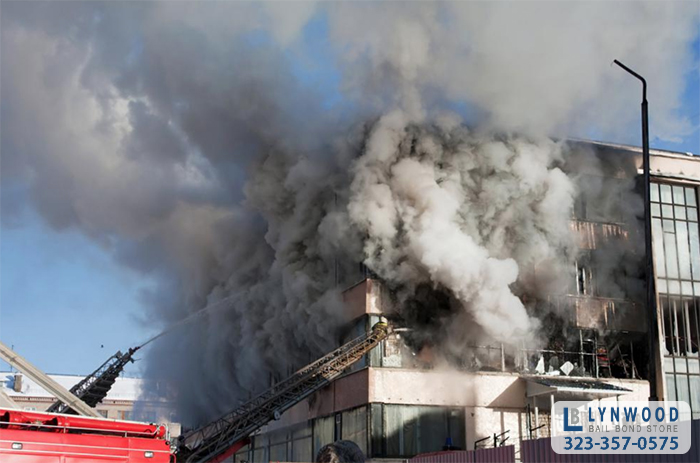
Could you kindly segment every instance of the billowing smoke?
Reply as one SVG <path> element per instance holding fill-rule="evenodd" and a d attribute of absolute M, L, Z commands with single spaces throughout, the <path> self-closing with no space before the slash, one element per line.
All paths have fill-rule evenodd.
<path fill-rule="evenodd" d="M 491 340 L 512 345 L 522 343 L 536 331 L 537 321 L 530 318 L 522 302 L 511 290 L 511 285 L 528 277 L 521 274 L 541 269 L 548 273 L 560 274 L 574 256 L 574 241 L 568 226 L 573 207 L 574 185 L 556 165 L 561 160 L 561 146 L 549 140 L 530 141 L 515 137 L 496 138 L 488 135 L 471 133 L 455 118 L 442 118 L 434 128 L 410 126 L 403 113 L 393 112 L 380 120 L 369 135 L 364 153 L 354 165 L 349 208 L 350 220 L 365 234 L 364 247 L 365 263 L 383 279 L 413 293 L 420 284 L 439 285 L 451 293 Z"/>
<path fill-rule="evenodd" d="M 426 289 L 440 293 L 451 307 L 441 325 L 454 347 L 466 335 L 503 343 L 531 342 L 539 321 L 528 312 L 528 297 L 548 293 L 576 254 L 567 226 L 579 184 L 561 172 L 568 148 L 546 136 L 612 137 L 625 143 L 636 139 L 639 87 L 608 64 L 617 57 L 644 74 L 651 83 L 652 136 L 669 139 L 685 133 L 691 125 L 677 114 L 685 75 L 691 68 L 689 46 L 698 27 L 694 3 L 628 2 L 507 3 L 457 2 L 306 3 L 2 2 L 2 226 L 17 226 L 26 207 L 36 211 L 55 230 L 79 229 L 125 265 L 159 279 L 160 288 L 144 296 L 152 310 L 143 315 L 163 328 L 218 300 L 221 305 L 175 335 L 162 338 L 149 349 L 148 374 L 167 381 L 185 422 L 194 423 L 228 408 L 276 375 L 332 347 L 344 318 L 337 281 L 358 262 L 363 262 L 396 291 L 399 312 Z"/>

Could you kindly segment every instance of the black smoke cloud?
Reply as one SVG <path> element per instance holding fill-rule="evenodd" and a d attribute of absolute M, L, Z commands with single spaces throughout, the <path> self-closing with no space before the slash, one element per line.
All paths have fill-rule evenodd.
<path fill-rule="evenodd" d="M 79 229 L 125 265 L 157 277 L 162 286 L 148 297 L 151 320 L 165 327 L 208 304 L 228 297 L 225 307 L 152 347 L 147 361 L 150 374 L 173 384 L 183 420 L 191 423 L 220 412 L 266 381 L 270 372 L 280 372 L 328 349 L 344 317 L 335 284 L 338 262 L 364 261 L 381 275 L 405 288 L 430 282 L 450 288 L 461 302 L 464 317 L 490 327 L 483 299 L 473 291 L 479 282 L 493 286 L 486 295 L 513 308 L 523 323 L 532 323 L 515 297 L 490 272 L 504 271 L 510 281 L 517 280 L 529 255 L 516 246 L 497 247 L 517 235 L 506 201 L 518 191 L 498 189 L 498 179 L 518 180 L 508 162 L 536 155 L 532 170 L 565 194 L 559 210 L 544 200 L 549 188 L 519 201 L 534 208 L 528 236 L 545 236 L 537 244 L 548 252 L 570 246 L 537 229 L 538 219 L 561 227 L 571 202 L 573 183 L 557 173 L 561 147 L 542 136 L 555 134 L 617 136 L 636 126 L 637 87 L 607 65 L 614 57 L 621 58 L 651 79 L 655 136 L 670 138 L 689 129 L 689 122 L 676 116 L 684 75 L 690 68 L 688 46 L 696 31 L 697 10 L 692 3 L 594 3 L 491 5 L 479 3 L 310 3 L 2 2 L 2 84 L 2 225 L 16 226 L 23 207 L 33 208 L 56 230 Z M 410 209 L 420 202 L 405 179 L 414 169 L 426 179 L 435 174 L 430 190 L 449 199 L 461 187 L 471 192 L 448 211 L 436 211 L 457 241 L 469 240 L 477 265 L 467 289 L 459 286 L 454 269 L 444 267 L 444 250 L 430 248 L 427 231 Z M 398 238 L 409 244 L 398 257 L 411 272 L 396 276 L 391 265 L 396 242 L 363 213 L 364 205 L 395 207 Z M 330 103 L 326 92 L 305 80 L 314 71 L 314 42 L 330 52 L 322 65 L 337 71 L 342 102 Z M 467 104 L 479 115 L 477 132 L 465 130 L 455 116 L 441 114 L 446 104 Z M 482 193 L 453 176 L 474 170 L 486 176 Z M 499 234 L 489 240 L 476 228 L 488 224 Z M 493 147 L 499 144 L 500 165 L 480 145 Z M 388 202 L 376 201 L 371 194 L 388 187 Z M 461 149 L 472 167 L 452 162 Z M 487 336 L 504 336 L 507 331 L 485 329 Z M 470 207 L 478 213 L 475 221 L 464 220 Z M 406 139 L 417 143 L 418 151 L 407 148 Z M 525 132 L 527 139 L 501 134 Z M 446 177 L 452 189 L 440 187 Z M 493 198 L 496 208 L 483 208 Z"/>

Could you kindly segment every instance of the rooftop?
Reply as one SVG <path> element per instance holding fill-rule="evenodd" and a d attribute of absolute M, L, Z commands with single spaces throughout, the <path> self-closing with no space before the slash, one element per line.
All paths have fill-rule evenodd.
<path fill-rule="evenodd" d="M 602 147 L 611 148 L 635 152 L 642 153 L 642 147 L 640 146 L 623 144 L 592 140 L 573 138 L 568 138 L 565 140 L 575 143 L 580 143 Z M 700 161 L 700 156 L 690 152 L 682 152 L 667 150 L 652 148 L 650 147 L 649 151 L 650 155 L 690 158 L 696 161 Z"/>

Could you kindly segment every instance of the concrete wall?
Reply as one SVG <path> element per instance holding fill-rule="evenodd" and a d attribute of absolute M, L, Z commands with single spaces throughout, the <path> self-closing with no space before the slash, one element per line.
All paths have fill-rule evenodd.
<path fill-rule="evenodd" d="M 652 150 L 650 158 L 650 171 L 652 175 L 661 176 L 671 176 L 686 177 L 697 181 L 700 177 L 700 158 L 696 157 L 685 156 L 681 154 L 667 153 Z M 636 158 L 638 169 L 642 169 L 642 157 L 640 153 Z"/>
<path fill-rule="evenodd" d="M 524 406 L 522 399 L 525 394 L 524 382 L 519 381 L 520 376 L 514 373 L 493 373 L 487 372 L 473 373 L 450 371 L 393 369 L 389 368 L 371 368 L 370 373 L 370 401 L 387 403 L 456 406 L 492 406 L 509 407 Z"/>
<path fill-rule="evenodd" d="M 365 279 L 344 291 L 342 296 L 347 318 L 352 320 L 366 314 L 370 314 L 381 315 L 382 300 L 387 297 L 380 282 L 370 279 Z"/>

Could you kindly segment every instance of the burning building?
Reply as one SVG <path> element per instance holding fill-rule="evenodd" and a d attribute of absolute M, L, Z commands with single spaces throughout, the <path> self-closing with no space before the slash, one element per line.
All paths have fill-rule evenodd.
<path fill-rule="evenodd" d="M 216 2 L 212 4 L 7 2 L 2 14 L 3 223 L 20 223 L 25 210 L 36 212 L 51 230 L 78 230 L 123 266 L 154 280 L 144 291 L 148 323 L 171 331 L 144 349 L 144 372 L 149 381 L 162 381 L 185 426 L 206 423 L 289 371 L 363 330 L 381 313 L 403 329 L 332 387 L 293 410 L 255 439 L 246 459 L 309 460 L 322 445 L 340 437 L 354 440 L 372 458 L 396 458 L 442 447 L 449 436 L 454 446 L 469 447 L 488 436 L 511 441 L 545 432 L 549 399 L 563 392 L 598 397 L 629 393 L 644 397 L 647 367 L 639 220 L 644 206 L 637 192 L 638 153 L 634 148 L 551 139 L 561 134 L 628 140 L 637 133 L 637 90 L 607 65 L 614 56 L 633 64 L 651 82 L 649 100 L 654 102 L 652 139 L 670 140 L 689 130 L 690 121 L 678 112 L 685 77 L 695 68 L 689 51 L 697 32 L 697 10 L 689 3 L 607 3 L 494 5 L 477 2 L 311 2 L 299 10 L 277 3 Z M 669 338 L 658 358 L 671 358 L 658 382 L 679 397 L 690 397 L 697 367 L 693 360 L 695 230 L 694 159 L 655 151 L 656 220 L 658 287 L 667 316 L 660 325 Z M 145 387 L 143 400 L 160 392 Z"/>
<path fill-rule="evenodd" d="M 591 142 L 570 142 L 572 153 L 566 162 L 578 172 L 576 180 L 580 190 L 567 228 L 578 249 L 569 271 L 564 273 L 569 281 L 558 288 L 546 287 L 549 292 L 521 290 L 520 296 L 542 320 L 537 330 L 544 338 L 539 344 L 494 342 L 474 342 L 478 337 L 462 339 L 457 356 L 455 346 L 445 346 L 438 337 L 447 335 L 439 321 L 454 316 L 454 297 L 438 286 L 421 286 L 407 299 L 364 265 L 335 277 L 345 288 L 342 295 L 348 320 L 339 342 L 363 333 L 384 314 L 401 327 L 339 380 L 290 411 L 253 438 L 252 444 L 235 455 L 235 461 L 310 461 L 322 446 L 339 439 L 354 441 L 372 461 L 393 461 L 448 447 L 469 449 L 507 444 L 518 444 L 520 440 L 550 435 L 550 410 L 555 400 L 644 400 L 649 396 L 647 332 L 644 298 L 643 249 L 638 178 L 641 165 L 640 148 Z M 700 162 L 695 156 L 652 149 L 652 195 L 653 237 L 659 305 L 658 370 L 663 371 L 656 383 L 666 400 L 685 400 L 691 403 L 696 418 L 700 413 L 700 374 L 698 354 L 698 306 L 695 291 L 699 284 L 700 245 L 697 218 L 697 188 L 700 184 Z M 537 271 L 531 277 L 532 285 L 539 285 Z"/>

